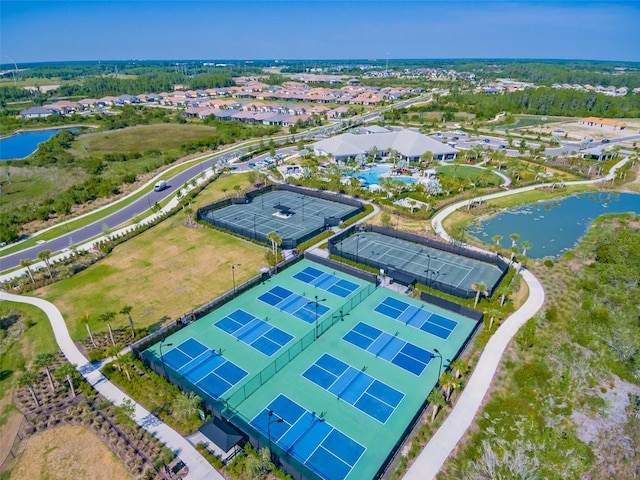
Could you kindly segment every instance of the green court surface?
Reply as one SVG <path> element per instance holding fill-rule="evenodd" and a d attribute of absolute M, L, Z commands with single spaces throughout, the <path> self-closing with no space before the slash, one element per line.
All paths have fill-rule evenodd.
<path fill-rule="evenodd" d="M 162 354 L 168 372 L 198 386 L 195 390 L 218 401 L 225 417 L 267 446 L 270 434 L 274 452 L 289 464 L 293 458 L 316 476 L 330 480 L 373 478 L 377 474 L 434 387 L 440 374 L 457 354 L 475 328 L 475 321 L 404 296 L 307 260 L 303 260 L 165 339 Z M 150 360 L 158 362 L 160 352 L 158 343 L 142 354 Z M 316 299 L 319 316 L 316 329 Z"/>
<path fill-rule="evenodd" d="M 392 269 L 400 270 L 415 278 L 418 282 L 428 286 L 449 286 L 457 289 L 468 290 L 473 297 L 472 284 L 483 282 L 491 292 L 499 282 L 502 276 L 501 270 L 495 265 L 453 253 L 446 252 L 438 249 L 373 232 L 362 232 L 348 237 L 336 245 L 337 250 L 356 261 L 379 267 L 388 271 Z"/>
<path fill-rule="evenodd" d="M 203 215 L 203 219 L 219 227 L 227 229 L 252 239 L 264 239 L 267 234 L 276 231 L 282 238 L 298 241 L 325 227 L 325 219 L 331 217 L 344 219 L 357 211 L 357 207 L 341 203 L 283 190 L 277 190 L 260 195 L 252 199 L 250 203 L 230 205 L 216 210 L 210 210 Z"/>

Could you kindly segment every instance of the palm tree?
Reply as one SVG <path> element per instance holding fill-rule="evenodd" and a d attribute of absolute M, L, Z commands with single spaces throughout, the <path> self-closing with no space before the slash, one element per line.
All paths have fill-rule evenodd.
<path fill-rule="evenodd" d="M 61 379 L 65 379 L 68 383 L 71 390 L 72 396 L 75 397 L 76 395 L 73 380 L 74 377 L 77 372 L 76 368 L 70 363 L 64 362 L 55 372 L 56 376 Z"/>
<path fill-rule="evenodd" d="M 125 305 L 120 311 L 120 314 L 125 315 L 127 315 L 132 332 L 132 337 L 135 337 L 135 333 L 134 324 L 131 316 L 130 313 L 132 311 L 133 307 L 129 305 Z"/>
<path fill-rule="evenodd" d="M 532 248 L 532 243 L 528 241 L 523 241 L 522 244 L 523 251 L 522 254 L 525 258 L 526 256 L 527 250 Z"/>
<path fill-rule="evenodd" d="M 21 259 L 20 262 L 20 266 L 27 269 L 30 278 L 32 283 L 36 283 L 35 282 L 31 268 L 30 268 L 33 263 L 34 262 L 30 259 Z"/>
<path fill-rule="evenodd" d="M 503 236 L 501 235 L 496 235 L 492 237 L 492 241 L 494 241 L 496 245 L 496 247 L 498 247 L 500 246 L 500 242 L 503 238 Z"/>
<path fill-rule="evenodd" d="M 460 387 L 460 383 L 459 379 L 454 376 L 452 372 L 446 371 L 440 377 L 439 382 L 441 386 L 445 391 L 446 395 L 445 394 L 445 399 L 448 404 L 452 391 Z"/>
<path fill-rule="evenodd" d="M 493 326 L 494 322 L 494 320 L 500 320 L 501 311 L 494 309 L 492 309 L 485 313 L 488 315 L 490 319 L 489 324 L 489 329 L 490 331 Z"/>
<path fill-rule="evenodd" d="M 378 152 L 378 148 L 374 145 L 369 149 L 367 153 L 372 157 L 374 164 L 376 161 L 376 160 Z"/>
<path fill-rule="evenodd" d="M 87 330 L 91 341 L 94 348 L 98 348 L 94 340 L 91 329 L 89 321 L 89 314 L 85 314 L 85 315 L 80 317 L 80 322 L 85 324 Z"/>
<path fill-rule="evenodd" d="M 176 417 L 179 421 L 187 422 L 197 416 L 199 412 L 202 400 L 194 392 L 189 392 L 188 394 L 182 393 L 176 397 L 172 405 L 172 415 Z"/>
<path fill-rule="evenodd" d="M 282 242 L 282 238 L 275 230 L 267 234 L 267 239 L 271 242 L 272 246 L 272 250 L 274 261 L 274 267 L 278 262 L 278 247 Z"/>
<path fill-rule="evenodd" d="M 473 308 L 476 308 L 478 303 L 479 299 L 481 293 L 486 295 L 487 289 L 486 285 L 484 283 L 480 282 L 479 283 L 475 283 L 472 285 L 472 289 L 476 292 L 474 306 Z"/>
<path fill-rule="evenodd" d="M 222 188 L 221 189 L 222 193 L 223 191 L 224 197 L 226 200 L 226 193 L 228 190 L 228 188 L 224 187 Z"/>
<path fill-rule="evenodd" d="M 510 238 L 512 241 L 512 247 L 515 247 L 516 245 L 517 240 L 520 238 L 520 235 L 516 233 L 512 233 L 511 235 L 510 233 Z"/>
<path fill-rule="evenodd" d="M 434 421 L 438 411 L 446 405 L 446 401 L 442 392 L 439 388 L 434 388 L 430 393 L 427 400 L 432 407 L 432 416 L 431 421 Z"/>
<path fill-rule="evenodd" d="M 240 195 L 241 188 L 240 185 L 234 185 L 233 188 L 236 193 L 236 197 L 239 197 Z"/>
<path fill-rule="evenodd" d="M 52 391 L 56 390 L 53 383 L 53 379 L 51 375 L 50 368 L 56 360 L 56 356 L 51 353 L 39 353 L 34 362 L 34 366 L 37 370 L 44 368 L 49 381 L 50 386 Z"/>
<path fill-rule="evenodd" d="M 40 260 L 44 261 L 48 271 L 50 279 L 51 277 L 52 279 L 52 274 L 51 272 L 49 260 L 51 255 L 51 251 L 52 250 L 47 249 L 40 251 L 37 255 Z"/>
<path fill-rule="evenodd" d="M 33 386 L 37 381 L 37 377 L 32 371 L 25 370 L 18 378 L 18 382 L 19 386 L 27 388 L 31 394 L 36 405 L 36 407 L 39 407 L 39 402 L 37 397 Z"/>
<path fill-rule="evenodd" d="M 452 362 L 450 366 L 454 371 L 455 377 L 459 378 L 466 373 L 469 367 L 469 363 L 465 360 L 461 358 L 458 358 Z"/>
<path fill-rule="evenodd" d="M 114 345 L 108 349 L 108 355 L 113 358 L 113 362 L 120 372 L 124 371 L 129 381 L 131 381 L 131 376 L 129 371 L 126 366 L 126 362 L 124 360 L 123 356 L 120 355 L 120 348 Z"/>
<path fill-rule="evenodd" d="M 112 329 L 110 323 L 115 317 L 115 312 L 108 311 L 110 312 L 106 312 L 102 313 L 99 317 L 99 320 L 106 323 L 108 327 L 108 329 L 112 343 L 114 346 L 116 345 L 114 339 Z"/>

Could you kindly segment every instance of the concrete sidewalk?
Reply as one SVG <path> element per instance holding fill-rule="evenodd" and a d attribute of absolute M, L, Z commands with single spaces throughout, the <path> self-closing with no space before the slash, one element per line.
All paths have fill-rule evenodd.
<path fill-rule="evenodd" d="M 73 364 L 88 382 L 101 394 L 115 405 L 119 405 L 125 400 L 134 401 L 112 383 L 98 370 L 87 359 L 77 348 L 70 336 L 63 318 L 56 306 L 49 302 L 41 299 L 16 295 L 0 291 L 0 300 L 4 300 L 28 304 L 38 307 L 48 316 L 57 342 L 62 352 L 69 362 Z M 166 446 L 170 449 L 187 465 L 189 472 L 185 478 L 189 480 L 199 480 L 208 479 L 223 480 L 223 476 L 214 469 L 195 448 L 191 443 L 140 405 L 135 402 L 135 421 L 143 428 L 151 433 Z"/>

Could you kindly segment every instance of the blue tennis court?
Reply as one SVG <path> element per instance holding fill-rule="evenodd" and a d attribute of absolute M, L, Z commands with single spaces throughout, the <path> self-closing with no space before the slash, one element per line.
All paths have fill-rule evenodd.
<path fill-rule="evenodd" d="M 348 281 L 330 273 L 326 273 L 318 269 L 311 267 L 306 267 L 306 268 L 294 275 L 293 277 L 303 282 L 319 288 L 343 298 L 347 297 L 360 287 L 356 284 Z"/>
<path fill-rule="evenodd" d="M 331 309 L 325 305 L 319 304 L 301 295 L 294 293 L 287 289 L 279 286 L 275 286 L 268 291 L 259 296 L 258 299 L 269 305 L 279 309 L 300 319 L 308 323 L 313 323 L 316 318 L 316 307 L 319 318 Z"/>
<path fill-rule="evenodd" d="M 365 451 L 365 447 L 361 445 L 326 422 L 314 413 L 305 409 L 285 396 L 280 394 L 249 423 L 265 436 L 270 435 L 271 440 L 276 444 L 323 478 L 329 480 L 342 480 L 348 476 Z"/>
<path fill-rule="evenodd" d="M 433 357 L 432 353 L 380 330 L 365 323 L 360 322 L 351 329 L 342 339 L 358 347 L 390 362 L 393 364 L 418 376 L 422 374 L 423 371 Z"/>
<path fill-rule="evenodd" d="M 219 353 L 214 350 L 210 349 L 193 338 L 189 338 L 163 355 L 162 360 L 174 370 L 211 396 L 216 399 L 226 392 L 247 375 L 247 372 L 226 359 Z"/>
<path fill-rule="evenodd" d="M 441 316 L 424 309 L 424 306 L 418 307 L 406 303 L 400 300 L 388 297 L 373 309 L 386 316 L 431 334 L 440 338 L 446 340 L 457 325 L 457 322 Z"/>
<path fill-rule="evenodd" d="M 229 334 L 254 348 L 267 356 L 271 356 L 293 339 L 293 336 L 240 309 L 239 308 L 225 317 L 214 323 L 214 325 Z"/>
<path fill-rule="evenodd" d="M 328 354 L 324 354 L 310 367 L 301 375 L 321 387 L 379 421 L 385 423 L 403 398 L 404 394 L 364 373 L 364 369 L 360 370 L 356 369 Z"/>

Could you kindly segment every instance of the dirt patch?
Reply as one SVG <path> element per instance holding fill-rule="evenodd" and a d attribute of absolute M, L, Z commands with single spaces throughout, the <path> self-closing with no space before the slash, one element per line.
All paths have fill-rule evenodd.
<path fill-rule="evenodd" d="M 622 428 L 627 421 L 627 414 L 626 410 L 629 405 L 629 395 L 632 394 L 640 395 L 640 387 L 624 381 L 616 376 L 612 382 L 602 386 L 594 392 L 604 400 L 604 406 L 601 412 L 596 417 L 582 411 L 577 411 L 573 413 L 572 418 L 577 428 L 578 437 L 585 443 L 590 444 L 598 441 L 600 437 L 614 429 Z M 620 437 L 619 442 L 623 444 L 628 444 L 624 437 Z"/>
<path fill-rule="evenodd" d="M 87 429 L 75 426 L 62 426 L 36 435 L 26 441 L 25 450 L 16 463 L 9 478 L 14 479 L 45 480 L 89 479 L 96 480 L 114 480 L 131 478 L 125 467 L 105 445 L 93 434 Z"/>

